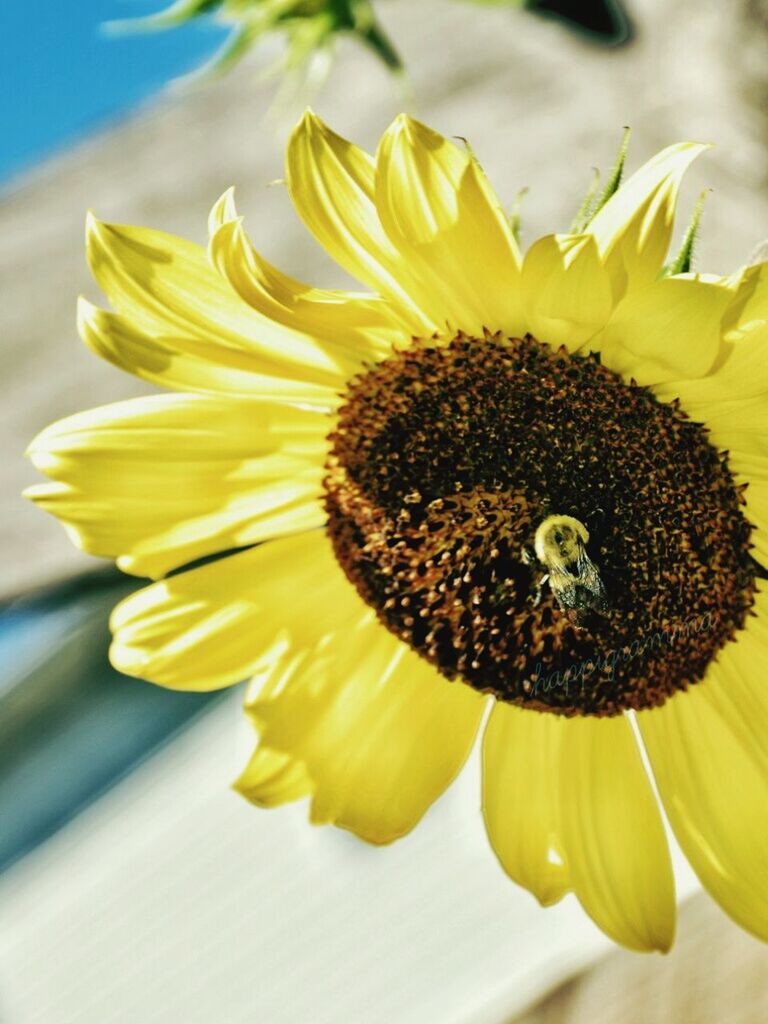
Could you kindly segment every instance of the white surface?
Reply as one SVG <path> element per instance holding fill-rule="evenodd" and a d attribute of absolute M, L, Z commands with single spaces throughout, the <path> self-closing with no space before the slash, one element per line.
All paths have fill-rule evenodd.
<path fill-rule="evenodd" d="M 308 826 L 304 803 L 266 812 L 253 808 L 227 787 L 243 761 L 245 735 L 237 699 L 218 707 L 31 856 L 0 878 L 0 1018 L 4 1024 L 295 1024 L 499 1024 L 551 985 L 611 947 L 571 897 L 547 911 L 505 877 L 487 845 L 479 812 L 478 751 L 458 781 L 409 837 L 388 848 L 373 848 L 338 830 Z"/>

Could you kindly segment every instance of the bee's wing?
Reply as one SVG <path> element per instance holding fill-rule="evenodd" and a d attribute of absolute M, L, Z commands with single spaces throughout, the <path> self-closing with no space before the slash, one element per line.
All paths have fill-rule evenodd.
<path fill-rule="evenodd" d="M 565 568 L 558 565 L 550 565 L 549 582 L 550 588 L 555 595 L 561 607 L 573 608 L 577 600 L 577 587 L 580 582 L 578 575 L 574 575 Z"/>
<path fill-rule="evenodd" d="M 607 594 L 597 568 L 582 547 L 577 562 L 577 575 L 579 583 L 595 597 L 595 608 L 606 607 L 608 603 Z"/>

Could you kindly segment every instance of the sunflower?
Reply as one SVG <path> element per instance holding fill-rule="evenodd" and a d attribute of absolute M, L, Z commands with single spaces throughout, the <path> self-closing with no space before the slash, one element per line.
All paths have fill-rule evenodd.
<path fill-rule="evenodd" d="M 703 885 L 740 926 L 768 938 L 768 848 L 765 843 L 768 628 L 764 567 L 768 560 L 768 271 L 759 264 L 722 279 L 690 273 L 691 230 L 678 260 L 665 265 L 681 177 L 704 145 L 682 143 L 662 151 L 618 188 L 623 157 L 601 198 L 585 203 L 576 232 L 541 237 L 521 256 L 515 232 L 472 153 L 406 116 L 396 118 L 372 159 L 307 112 L 287 145 L 287 186 L 301 220 L 336 262 L 365 286 L 363 292 L 317 289 L 283 274 L 252 248 L 229 191 L 212 209 L 209 250 L 159 231 L 87 221 L 89 265 L 115 312 L 80 302 L 78 323 L 86 345 L 121 368 L 173 391 L 80 413 L 46 428 L 31 445 L 31 458 L 50 479 L 27 495 L 62 520 L 76 545 L 152 582 L 115 608 L 111 660 L 122 672 L 177 689 L 210 690 L 252 678 L 245 703 L 259 742 L 235 788 L 256 805 L 268 807 L 309 796 L 311 821 L 335 824 L 383 845 L 407 833 L 460 771 L 483 725 L 483 813 L 490 844 L 505 871 L 546 906 L 573 892 L 600 929 L 629 949 L 668 950 L 675 930 L 674 880 L 660 806 Z"/>

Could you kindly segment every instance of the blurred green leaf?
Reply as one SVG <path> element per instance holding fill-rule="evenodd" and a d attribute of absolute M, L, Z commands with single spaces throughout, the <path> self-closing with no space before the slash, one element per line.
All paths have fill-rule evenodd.
<path fill-rule="evenodd" d="M 524 0 L 523 5 L 526 9 L 539 16 L 561 20 L 574 29 L 601 44 L 616 46 L 627 42 L 631 36 L 631 25 L 619 0 Z"/>

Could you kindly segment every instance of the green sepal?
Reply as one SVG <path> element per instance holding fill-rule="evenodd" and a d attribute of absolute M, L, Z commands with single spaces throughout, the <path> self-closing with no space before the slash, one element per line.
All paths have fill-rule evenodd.
<path fill-rule="evenodd" d="M 197 17 L 209 14 L 221 7 L 223 0 L 176 0 L 170 6 L 154 14 L 141 17 L 112 20 L 103 24 L 102 29 L 109 34 L 126 34 L 159 31 L 177 27 Z"/>
<path fill-rule="evenodd" d="M 571 226 L 571 232 L 580 233 L 586 230 L 593 219 L 619 189 L 622 181 L 631 132 L 630 127 L 625 127 L 616 159 L 606 181 L 604 188 L 598 195 L 599 179 L 599 172 L 596 174 Z"/>
<path fill-rule="evenodd" d="M 103 27 L 111 34 L 151 31 L 173 28 L 200 17 L 214 15 L 223 23 L 232 26 L 232 32 L 223 45 L 203 67 L 182 81 L 205 79 L 228 71 L 255 44 L 269 32 L 282 32 L 286 37 L 288 48 L 284 69 L 295 70 L 310 60 L 313 54 L 326 48 L 341 33 L 351 35 L 373 52 L 393 72 L 402 72 L 402 62 L 394 46 L 376 20 L 371 0 L 176 0 L 168 8 L 148 17 L 109 22 Z"/>
<path fill-rule="evenodd" d="M 593 216 L 593 209 L 597 201 L 597 196 L 600 185 L 601 174 L 598 168 L 593 168 L 592 180 L 587 192 L 571 224 L 570 233 L 579 234 L 583 232 Z"/>
<path fill-rule="evenodd" d="M 691 272 L 695 253 L 695 247 L 698 237 L 700 222 L 705 201 L 710 190 L 705 188 L 700 195 L 679 250 L 675 258 L 664 267 L 660 276 L 664 277 Z"/>
<path fill-rule="evenodd" d="M 377 21 L 370 0 L 351 0 L 351 11 L 353 24 L 352 31 L 357 38 L 378 56 L 381 61 L 393 72 L 401 72 L 403 68 L 402 61 L 392 42 Z"/>
<path fill-rule="evenodd" d="M 518 245 L 520 245 L 521 213 L 522 202 L 529 190 L 527 186 L 517 192 L 516 196 L 507 218 L 511 232 Z"/>

